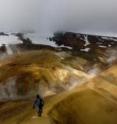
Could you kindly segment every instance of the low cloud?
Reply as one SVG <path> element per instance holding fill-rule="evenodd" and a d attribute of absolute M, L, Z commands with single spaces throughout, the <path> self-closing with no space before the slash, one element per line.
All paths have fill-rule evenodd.
<path fill-rule="evenodd" d="M 41 36 L 47 36 L 52 33 L 56 31 L 71 31 L 85 33 L 95 34 L 108 35 L 112 35 L 116 36 L 117 30 L 117 19 L 116 15 L 117 11 L 117 1 L 115 0 L 85 0 L 0 0 L 0 31 L 13 32 L 35 32 L 39 34 Z"/>

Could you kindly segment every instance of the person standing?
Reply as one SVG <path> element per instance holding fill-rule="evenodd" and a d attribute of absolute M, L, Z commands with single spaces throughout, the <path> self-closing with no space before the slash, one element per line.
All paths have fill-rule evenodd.
<path fill-rule="evenodd" d="M 38 116 L 41 116 L 43 111 L 44 101 L 40 96 L 41 95 L 36 95 L 36 98 L 33 104 L 33 109 L 37 109 L 36 110 L 38 114 Z"/>

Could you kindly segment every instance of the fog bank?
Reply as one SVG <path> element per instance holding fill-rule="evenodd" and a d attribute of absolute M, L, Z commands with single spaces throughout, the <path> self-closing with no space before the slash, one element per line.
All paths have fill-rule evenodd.
<path fill-rule="evenodd" d="M 11 32 L 36 32 L 38 35 L 38 37 L 47 37 L 54 32 L 59 31 L 72 31 L 82 33 L 96 34 L 117 36 L 117 19 L 116 15 L 117 11 L 117 1 L 115 0 L 102 0 L 72 0 L 0 0 L 0 31 Z"/>

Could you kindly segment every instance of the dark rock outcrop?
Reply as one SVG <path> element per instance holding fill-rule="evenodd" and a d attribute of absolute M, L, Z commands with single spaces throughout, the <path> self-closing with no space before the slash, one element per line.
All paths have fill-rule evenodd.
<path fill-rule="evenodd" d="M 1 47 L 0 45 L 0 53 L 5 53 L 6 51 L 6 47 L 4 43 Z"/>
<path fill-rule="evenodd" d="M 1 32 L 0 31 L 0 36 L 9 36 L 7 33 Z"/>
<path fill-rule="evenodd" d="M 17 33 L 15 34 L 19 39 L 20 40 L 22 41 L 24 45 L 32 44 L 32 40 L 30 38 L 26 38 L 23 33 Z"/>
<path fill-rule="evenodd" d="M 56 44 L 60 46 L 62 45 L 70 47 L 72 47 L 72 49 L 78 51 L 82 51 L 84 48 L 84 52 L 86 48 L 89 48 L 89 51 L 95 52 L 95 50 L 100 49 L 106 50 L 104 49 L 109 48 L 111 48 L 117 46 L 117 42 L 114 41 L 117 41 L 117 38 L 115 37 L 100 36 L 94 35 L 83 34 L 70 32 L 61 33 L 63 32 L 58 32 L 56 33 L 55 33 L 53 37 L 50 38 L 50 40 L 55 42 Z"/>

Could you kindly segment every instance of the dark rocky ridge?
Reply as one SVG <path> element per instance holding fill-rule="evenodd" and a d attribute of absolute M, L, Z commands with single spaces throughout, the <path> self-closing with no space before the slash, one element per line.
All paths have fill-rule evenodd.
<path fill-rule="evenodd" d="M 1 32 L 0 31 L 0 36 L 9 36 L 7 33 Z"/>
<path fill-rule="evenodd" d="M 112 50 L 116 51 L 117 49 L 117 37 L 100 36 L 96 35 L 92 35 L 84 34 L 69 32 L 58 32 L 56 33 L 55 33 L 53 37 L 49 38 L 51 40 L 49 41 L 54 41 L 58 46 L 62 46 L 71 47 L 73 55 L 75 55 L 86 59 L 93 62 L 97 62 L 106 63 L 107 59 L 106 62 L 104 59 L 108 56 L 108 52 L 106 51 Z M 109 53 L 111 53 L 110 51 Z"/>
<path fill-rule="evenodd" d="M 12 44 L 7 45 L 11 48 L 9 49 L 12 49 L 13 53 L 15 53 L 30 50 L 28 51 L 32 50 L 36 50 L 47 49 L 45 50 L 49 49 L 47 50 L 59 51 L 63 51 L 61 50 L 65 51 L 69 51 L 70 49 L 66 47 L 54 47 L 49 45 L 41 44 L 34 44 L 32 40 L 29 38 L 24 36 L 26 35 L 22 33 L 14 33 L 10 34 L 13 35 L 17 37 L 18 39 L 18 40 L 22 41 L 22 43 Z M 6 53 L 7 51 L 7 49 L 6 44 L 2 44 L 2 46 L 0 48 L 0 53 Z M 2 33 L 1 31 L 0 36 L 9 36 L 11 35 L 3 32 Z"/>
<path fill-rule="evenodd" d="M 109 56 L 108 55 L 107 51 L 110 50 L 114 49 L 116 52 L 117 42 L 117 38 L 115 37 L 100 36 L 94 35 L 83 34 L 70 32 L 61 33 L 57 32 L 59 33 L 55 33 L 53 37 L 49 38 L 50 40 L 50 42 L 55 42 L 58 46 L 59 47 L 54 47 L 49 45 L 39 44 L 34 44 L 31 39 L 30 39 L 27 37 L 22 33 L 14 33 L 13 35 L 17 37 L 22 43 L 15 44 L 10 44 L 9 46 L 11 50 L 14 53 L 26 51 L 35 50 L 49 50 L 61 52 L 61 51 L 65 51 L 70 52 L 74 56 L 78 56 L 88 60 L 88 61 L 97 62 L 105 63 L 105 57 Z M 7 48 L 5 44 L 3 44 L 0 48 L 0 53 L 7 53 Z M 2 33 L 3 35 L 6 33 Z"/>
<path fill-rule="evenodd" d="M 53 37 L 49 38 L 51 42 L 52 41 L 54 42 L 59 46 L 57 47 L 50 46 L 48 45 L 34 44 L 32 40 L 24 35 L 23 33 L 13 33 L 13 35 L 17 37 L 22 43 L 17 44 L 11 46 L 15 46 L 19 49 L 24 50 L 33 50 L 46 49 L 55 50 L 59 49 L 64 50 L 69 50 L 76 51 L 81 52 L 79 51 L 88 52 L 96 52 L 98 50 L 105 50 L 109 48 L 113 48 L 117 47 L 117 37 L 100 36 L 96 35 L 92 35 L 84 34 L 69 32 L 56 32 Z M 1 53 L 2 52 L 5 52 L 5 44 L 3 44 L 0 48 Z M 9 36 L 9 34 L 2 32 L 0 32 L 0 35 L 7 36 Z"/>
<path fill-rule="evenodd" d="M 0 53 L 2 53 L 6 52 L 6 47 L 4 43 L 0 48 Z"/>
<path fill-rule="evenodd" d="M 18 44 L 16 45 L 18 49 L 23 50 L 36 50 L 47 49 L 57 51 L 61 50 L 66 51 L 68 51 L 70 49 L 66 47 L 54 47 L 49 45 L 41 44 L 34 44 L 32 40 L 31 39 L 24 36 L 25 35 L 21 33 L 17 33 L 15 34 L 18 38 L 18 39 L 22 41 L 23 43 L 22 44 Z"/>
<path fill-rule="evenodd" d="M 55 42 L 56 44 L 60 46 L 62 45 L 70 47 L 72 47 L 73 50 L 78 51 L 82 51 L 84 48 L 84 52 L 86 48 L 90 49 L 88 51 L 96 52 L 95 51 L 95 50 L 100 49 L 104 50 L 108 48 L 116 47 L 117 46 L 117 42 L 114 41 L 117 41 L 117 37 L 115 37 L 102 36 L 94 35 L 82 34 L 78 33 L 68 32 L 63 33 L 65 32 L 59 32 L 55 33 L 53 37 L 50 38 L 50 40 Z"/>

